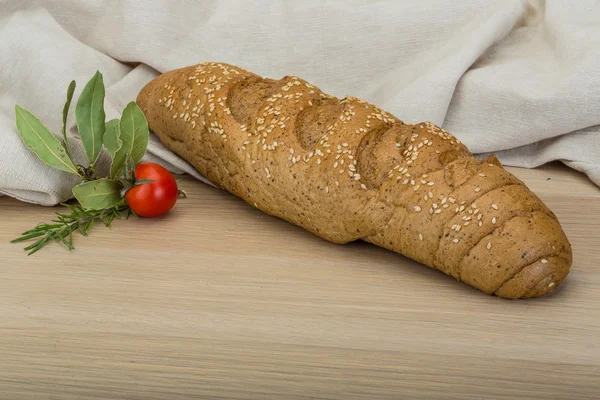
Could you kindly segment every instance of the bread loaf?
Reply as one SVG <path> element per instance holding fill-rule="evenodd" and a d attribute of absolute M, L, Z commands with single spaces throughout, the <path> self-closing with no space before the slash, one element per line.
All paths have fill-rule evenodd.
<path fill-rule="evenodd" d="M 565 279 L 572 261 L 571 247 L 555 215 L 518 179 L 503 168 L 494 156 L 480 162 L 453 136 L 431 123 L 407 124 L 375 106 L 353 97 L 339 99 L 326 94 L 299 77 L 287 76 L 280 80 L 266 79 L 234 66 L 217 63 L 205 63 L 164 73 L 152 81 L 140 91 L 137 102 L 147 117 L 150 128 L 165 145 L 192 164 L 211 181 L 265 212 L 300 226 L 329 241 L 342 244 L 361 239 L 407 256 L 488 293 L 507 298 L 537 297 L 550 292 Z"/>

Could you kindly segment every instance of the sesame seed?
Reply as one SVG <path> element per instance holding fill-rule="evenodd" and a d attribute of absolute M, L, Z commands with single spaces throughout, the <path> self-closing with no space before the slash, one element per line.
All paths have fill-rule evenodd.
<path fill-rule="evenodd" d="M 447 201 L 446 197 L 445 199 L 444 197 L 441 202 L 442 205 L 444 205 Z"/>
<path fill-rule="evenodd" d="M 415 191 L 419 190 L 420 186 L 421 185 L 417 185 L 415 186 L 414 186 L 413 190 Z"/>
<path fill-rule="evenodd" d="M 541 259 L 541 263 L 544 264 L 548 263 L 547 259 Z"/>
<path fill-rule="evenodd" d="M 549 284 L 548 285 L 549 288 L 555 286 L 555 284 L 556 283 L 552 282 Z"/>
<path fill-rule="evenodd" d="M 476 192 L 478 192 L 482 189 L 478 187 L 473 190 Z"/>
<path fill-rule="evenodd" d="M 481 177 L 485 177 L 486 175 L 483 173 L 479 173 L 480 178 Z"/>
<path fill-rule="evenodd" d="M 325 191 L 327 193 L 329 193 L 329 188 L 330 187 L 326 186 Z"/>
<path fill-rule="evenodd" d="M 360 186 L 361 188 L 366 190 L 367 188 L 365 184 L 361 184 Z"/>
<path fill-rule="evenodd" d="M 429 197 L 433 199 L 433 195 L 431 191 L 429 191 L 428 194 Z"/>
<path fill-rule="evenodd" d="M 491 242 L 488 242 L 487 246 L 485 247 L 489 250 L 490 250 L 492 245 L 491 246 Z"/>
<path fill-rule="evenodd" d="M 492 220 L 492 224 L 495 224 L 497 222 L 497 218 L 495 217 L 493 217 Z"/>
<path fill-rule="evenodd" d="M 417 206 L 414 207 L 414 209 L 416 212 L 420 212 L 421 211 L 421 207 L 417 205 Z"/>
<path fill-rule="evenodd" d="M 459 241 L 459 239 L 455 239 L 457 238 L 453 239 L 454 244 L 455 243 L 458 243 Z"/>
<path fill-rule="evenodd" d="M 498 206 L 496 204 L 492 204 L 491 207 L 496 210 L 498 210 Z"/>
<path fill-rule="evenodd" d="M 464 211 L 465 207 L 464 206 L 460 206 L 459 209 L 460 212 Z"/>
<path fill-rule="evenodd" d="M 474 209 L 478 208 L 476 207 L 478 206 L 474 203 L 470 206 Z"/>
<path fill-rule="evenodd" d="M 422 241 L 423 240 L 423 236 L 420 232 L 418 236 L 420 241 Z"/>
<path fill-rule="evenodd" d="M 437 214 L 441 213 L 442 210 L 441 209 L 437 209 L 435 212 L 435 214 Z"/>

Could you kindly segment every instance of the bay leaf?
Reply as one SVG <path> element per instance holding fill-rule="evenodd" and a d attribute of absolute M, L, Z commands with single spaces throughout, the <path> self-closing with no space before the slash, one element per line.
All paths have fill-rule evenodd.
<path fill-rule="evenodd" d="M 123 141 L 123 145 L 121 149 L 126 153 L 122 155 L 124 160 L 128 154 L 134 163 L 138 163 L 145 154 L 148 143 L 149 135 L 148 124 L 144 114 L 134 101 L 132 101 L 127 105 L 122 114 L 120 124 L 121 140 Z"/>
<path fill-rule="evenodd" d="M 103 140 L 104 147 L 106 148 L 112 159 L 110 170 L 110 175 L 113 179 L 115 177 L 122 166 L 116 159 L 117 152 L 121 149 L 123 143 L 120 137 L 120 123 L 119 119 L 114 119 L 106 123 L 106 128 Z"/>
<path fill-rule="evenodd" d="M 76 119 L 77 125 L 83 146 L 91 165 L 93 165 L 101 150 L 105 128 L 105 116 L 104 105 L 105 89 L 102 75 L 98 70 L 85 86 L 77 101 L 76 110 Z"/>
<path fill-rule="evenodd" d="M 68 114 L 70 106 L 76 85 L 75 80 L 72 80 L 68 87 L 67 92 L 67 98 L 65 104 L 63 108 L 63 116 L 62 123 L 63 121 L 62 130 L 63 140 L 62 144 L 65 149 L 67 153 L 69 153 L 68 146 L 68 142 L 66 134 L 66 126 Z"/>
<path fill-rule="evenodd" d="M 122 199 L 120 192 L 122 188 L 121 184 L 113 180 L 105 178 L 95 180 L 86 182 L 85 182 L 72 188 L 73 194 L 85 210 L 101 210 L 114 207 L 120 203 Z"/>
<path fill-rule="evenodd" d="M 17 105 L 16 104 L 15 109 L 17 129 L 21 138 L 26 146 L 33 152 L 45 163 L 51 167 L 77 175 L 80 175 L 72 161 L 69 157 L 61 143 L 42 123 L 37 117 L 27 110 Z"/>

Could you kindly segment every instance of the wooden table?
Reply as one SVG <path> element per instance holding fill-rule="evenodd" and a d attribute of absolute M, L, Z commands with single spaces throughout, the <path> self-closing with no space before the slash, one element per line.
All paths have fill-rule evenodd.
<path fill-rule="evenodd" d="M 285 222 L 263 214 L 225 192 L 188 180 L 180 183 L 189 193 L 165 219 L 117 221 L 111 230 L 97 225 L 89 238 L 76 237 L 76 250 L 70 253 L 55 243 L 30 258 L 8 241 L 37 222 L 49 220 L 53 210 L 0 197 L 0 399 L 499 399 L 599 399 L 600 391 L 600 191 L 583 176 L 558 165 L 535 170 L 512 169 L 557 213 L 573 246 L 575 263 L 565 284 L 547 298 L 510 301 L 489 296 L 401 256 L 362 242 L 343 246 L 331 244 Z"/>

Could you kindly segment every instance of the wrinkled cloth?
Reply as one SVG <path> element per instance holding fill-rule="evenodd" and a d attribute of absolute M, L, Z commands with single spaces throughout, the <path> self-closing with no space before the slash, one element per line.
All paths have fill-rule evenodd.
<path fill-rule="evenodd" d="M 73 78 L 78 82 L 75 99 L 96 70 L 102 71 L 107 88 L 105 104 L 107 119 L 115 118 L 149 80 L 165 71 L 206 61 L 229 62 L 273 79 L 296 74 L 339 98 L 349 94 L 376 104 L 408 123 L 430 121 L 453 133 L 475 153 L 495 153 L 506 165 L 534 167 L 556 159 L 588 175 L 596 184 L 600 184 L 600 3 L 594 0 L 511 0 L 481 1 L 469 0 L 295 1 L 211 0 L 200 1 L 166 0 L 68 0 L 28 1 L 8 0 L 0 5 L 0 193 L 30 202 L 49 206 L 68 199 L 78 178 L 46 166 L 23 145 L 16 130 L 14 108 L 16 103 L 36 114 L 54 134 L 60 135 L 66 88 Z M 187 173 L 206 181 L 194 168 L 164 147 L 152 134 L 146 159 L 160 163 L 175 173 Z M 85 159 L 78 142 L 72 106 L 68 127 L 75 159 Z M 105 153 L 98 162 L 100 168 L 106 168 L 108 159 Z"/>

